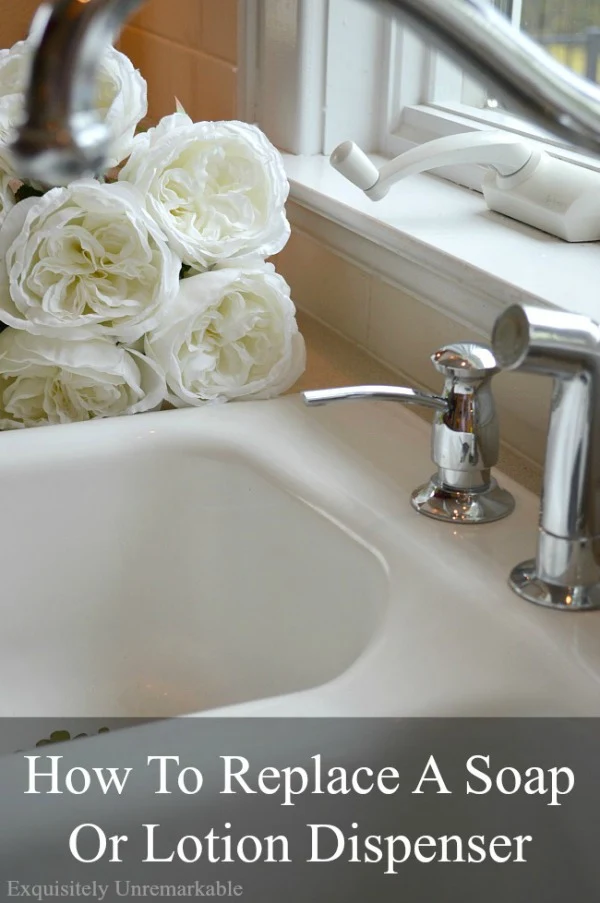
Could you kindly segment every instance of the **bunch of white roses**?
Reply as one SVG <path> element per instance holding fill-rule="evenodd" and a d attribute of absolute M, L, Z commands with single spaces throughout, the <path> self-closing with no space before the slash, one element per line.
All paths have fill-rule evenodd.
<path fill-rule="evenodd" d="M 269 398 L 292 386 L 304 368 L 305 354 L 287 284 L 265 260 L 285 247 L 290 231 L 285 212 L 288 187 L 280 156 L 258 128 L 239 122 L 194 122 L 181 110 L 163 119 L 157 127 L 136 135 L 136 128 L 147 113 L 146 84 L 127 57 L 111 47 L 103 60 L 98 87 L 97 105 L 113 136 L 110 167 L 117 167 L 112 178 L 76 180 L 67 187 L 43 189 L 21 183 L 7 150 L 23 111 L 24 93 L 34 46 L 31 38 L 0 52 L 0 322 L 7 326 L 0 334 L 0 429 L 59 423 L 147 411 L 167 401 L 179 407 L 244 398 Z"/>

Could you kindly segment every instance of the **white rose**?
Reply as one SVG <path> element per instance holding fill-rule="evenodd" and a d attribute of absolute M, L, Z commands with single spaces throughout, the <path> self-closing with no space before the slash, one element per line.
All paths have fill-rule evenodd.
<path fill-rule="evenodd" d="M 148 111 L 147 96 L 147 85 L 139 71 L 135 69 L 129 58 L 110 46 L 102 61 L 99 72 L 96 97 L 96 108 L 109 130 L 111 137 L 107 165 L 109 169 L 119 164 L 129 156 L 134 145 L 134 138 L 137 127 Z"/>
<path fill-rule="evenodd" d="M 239 122 L 193 122 L 186 114 L 179 112 L 162 119 L 157 127 L 137 136 L 131 156 L 118 178 L 136 185 L 145 196 L 148 209 L 165 233 L 171 246 L 186 264 L 201 269 L 230 258 L 249 256 L 268 257 L 281 250 L 289 239 L 290 228 L 285 215 L 285 204 L 289 189 L 280 154 L 257 127 Z"/>
<path fill-rule="evenodd" d="M 10 211 L 15 204 L 15 197 L 12 188 L 12 184 L 13 180 L 10 174 L 10 168 L 7 160 L 2 148 L 0 146 L 0 228 L 9 211 Z"/>
<path fill-rule="evenodd" d="M 136 127 L 147 114 L 147 85 L 139 72 L 135 70 L 129 58 L 110 46 L 106 51 L 99 68 L 95 105 L 111 133 L 110 158 L 107 163 L 107 169 L 116 166 L 128 156 L 132 148 Z M 12 141 L 16 128 L 23 122 L 25 105 L 24 95 L 27 88 L 32 59 L 37 44 L 36 35 L 17 43 L 7 50 L 0 50 L 0 143 L 6 145 Z"/>
<path fill-rule="evenodd" d="M 29 41 L 19 41 L 9 49 L 0 49 L 0 143 L 6 145 L 13 139 L 16 127 L 21 124 L 24 116 L 24 95 L 28 82 L 33 50 L 33 44 Z"/>
<path fill-rule="evenodd" d="M 9 328 L 0 333 L 0 429 L 11 429 L 89 420 L 95 418 L 132 414 L 153 409 L 160 405 L 165 395 L 164 377 L 159 367 L 142 354 L 118 345 L 107 339 L 93 339 L 77 342 L 32 335 Z"/>
<path fill-rule="evenodd" d="M 81 339 L 105 335 L 132 343 L 156 324 L 178 292 L 181 262 L 167 245 L 160 231 L 143 207 L 143 200 L 132 186 L 124 184 L 104 184 L 86 178 L 64 188 L 55 188 L 42 197 L 29 198 L 16 205 L 7 216 L 0 232 L 0 319 L 9 325 L 37 334 L 58 335 L 64 338 Z"/>
<path fill-rule="evenodd" d="M 146 337 L 146 353 L 157 361 L 166 376 L 170 402 L 177 406 L 197 406 L 207 402 L 222 402 L 238 398 L 268 398 L 276 396 L 291 386 L 302 373 L 305 365 L 305 348 L 295 320 L 295 311 L 286 282 L 276 273 L 271 265 L 262 263 L 238 268 L 233 267 L 220 268 L 182 280 L 179 294 L 168 319 L 159 329 Z"/>

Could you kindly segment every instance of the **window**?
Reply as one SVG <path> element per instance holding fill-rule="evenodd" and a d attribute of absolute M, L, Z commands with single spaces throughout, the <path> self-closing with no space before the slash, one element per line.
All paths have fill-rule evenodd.
<path fill-rule="evenodd" d="M 445 135 L 480 128 L 502 128 L 539 140 L 550 146 L 554 155 L 600 171 L 600 164 L 592 158 L 565 148 L 558 139 L 542 133 L 536 127 L 503 108 L 501 103 L 441 55 L 430 50 L 402 27 L 391 25 L 398 33 L 398 45 L 392 56 L 400 60 L 404 44 L 411 41 L 420 48 L 422 59 L 420 69 L 412 67 L 412 77 L 421 80 L 412 89 L 413 98 L 400 96 L 400 102 L 393 106 L 383 132 L 382 152 L 394 156 L 413 145 Z M 600 0 L 493 0 L 495 6 L 519 28 L 540 44 L 556 59 L 580 75 L 598 83 L 600 79 Z M 481 172 L 477 167 L 447 169 L 445 175 L 473 188 L 480 187 Z M 389 72 L 390 79 L 398 78 L 391 65 Z"/>
<path fill-rule="evenodd" d="M 326 158 L 337 145 L 350 137 L 379 161 L 425 141 L 457 132 L 501 126 L 531 137 L 536 130 L 497 106 L 493 97 L 383 12 L 381 4 L 367 0 L 258 0 L 254 17 L 256 32 L 246 55 L 257 60 L 248 113 L 283 151 L 291 188 L 290 218 L 292 225 L 345 259 L 400 287 L 412 297 L 487 336 L 498 313 L 516 300 L 553 306 L 597 318 L 597 299 L 590 289 L 597 281 L 598 245 L 566 243 L 503 217 L 486 216 L 482 199 L 455 187 L 451 182 L 480 189 L 483 167 L 472 166 L 443 171 L 450 182 L 420 176 L 403 187 L 405 206 L 399 208 L 394 191 L 376 205 L 334 171 Z M 585 5 L 583 0 L 513 0 L 504 10 L 524 27 L 553 38 L 569 27 L 578 36 L 591 17 L 566 23 L 547 14 L 543 30 L 538 19 L 528 18 L 529 9 Z M 549 151 L 587 167 L 600 169 L 595 159 L 563 149 L 556 140 Z M 571 56 L 571 66 L 587 65 L 587 53 Z M 566 40 L 549 46 L 554 54 L 565 53 Z M 598 7 L 600 21 L 600 0 L 588 0 L 589 7 Z"/>
<path fill-rule="evenodd" d="M 599 170 L 597 161 L 561 148 L 561 144 L 503 109 L 495 98 L 440 54 L 433 51 L 377 3 L 350 0 L 265 0 L 259 6 L 259 65 L 256 118 L 274 141 L 286 151 L 303 154 L 329 154 L 338 143 L 350 137 L 368 152 L 390 156 L 434 138 L 475 129 L 499 127 L 548 142 L 556 155 Z M 598 81 L 600 77 L 600 0 L 493 0 L 499 9 L 558 59 L 579 73 Z M 474 166 L 446 169 L 447 177 L 473 188 L 480 188 L 482 169 Z"/>

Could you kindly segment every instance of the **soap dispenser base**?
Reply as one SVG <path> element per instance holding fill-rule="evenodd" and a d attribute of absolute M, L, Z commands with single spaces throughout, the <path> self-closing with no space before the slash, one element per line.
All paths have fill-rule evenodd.
<path fill-rule="evenodd" d="M 411 496 L 411 504 L 421 514 L 440 521 L 454 523 L 458 525 L 468 525 L 490 523 L 508 516 L 514 510 L 515 502 L 511 494 L 499 487 L 496 481 L 492 479 L 488 488 L 480 490 L 458 490 L 445 487 L 434 475 L 429 483 L 418 488 Z"/>
<path fill-rule="evenodd" d="M 533 559 L 515 567 L 511 573 L 509 580 L 510 586 L 519 596 L 532 603 L 555 610 L 580 612 L 600 609 L 600 585 L 566 587 L 548 583 L 537 576 L 536 563 Z"/>

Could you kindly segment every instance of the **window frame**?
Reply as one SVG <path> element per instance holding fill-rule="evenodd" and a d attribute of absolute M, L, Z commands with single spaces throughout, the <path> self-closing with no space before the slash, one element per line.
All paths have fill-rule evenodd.
<path fill-rule="evenodd" d="M 476 98 L 480 104 L 483 91 L 438 52 L 425 46 L 417 36 L 376 5 L 357 0 L 282 0 L 253 0 L 256 26 L 248 37 L 253 49 L 247 57 L 255 62 L 254 97 L 247 107 L 253 110 L 254 119 L 283 151 L 300 155 L 329 154 L 342 141 L 350 138 L 370 153 L 392 157 L 416 145 L 447 135 L 500 127 L 543 145 L 544 149 L 560 159 L 600 172 L 600 160 L 569 148 L 551 136 L 505 112 L 482 109 L 463 101 Z M 485 168 L 471 165 L 445 168 L 435 173 L 479 192 Z M 522 0 L 512 0 L 511 14 L 514 21 L 520 21 Z M 344 40 L 332 40 L 332 35 L 344 34 Z"/>

